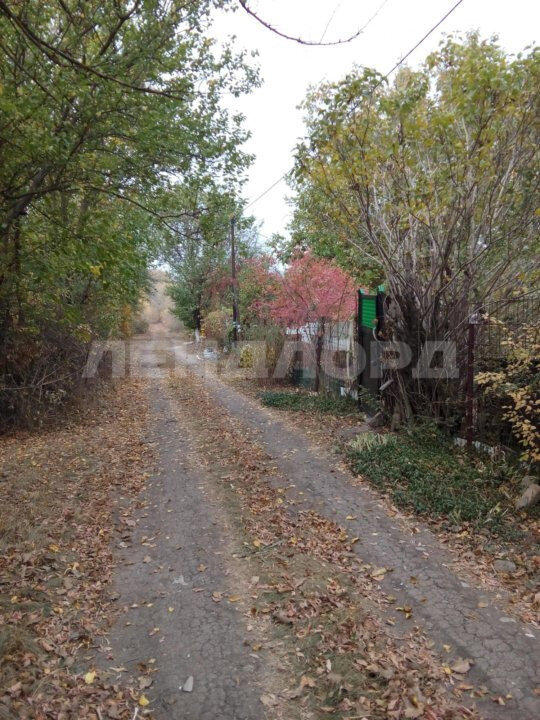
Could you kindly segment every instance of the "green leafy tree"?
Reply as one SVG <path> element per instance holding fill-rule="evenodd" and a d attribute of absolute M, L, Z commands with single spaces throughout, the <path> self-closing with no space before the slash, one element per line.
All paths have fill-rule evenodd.
<path fill-rule="evenodd" d="M 167 251 L 167 259 L 172 271 L 173 282 L 169 291 L 174 302 L 175 314 L 188 328 L 200 330 L 202 321 L 209 312 L 232 306 L 232 293 L 230 232 L 231 216 L 236 216 L 236 247 L 240 294 L 240 305 L 242 310 L 247 308 L 243 279 L 243 260 L 259 255 L 257 230 L 254 217 L 242 216 L 242 206 L 233 194 L 223 192 L 217 188 L 199 198 L 191 217 L 185 218 L 176 225 L 178 231 L 173 240 L 173 246 Z M 242 311 L 241 317 L 246 317 Z"/>
<path fill-rule="evenodd" d="M 47 345 L 54 356 L 54 347 L 67 338 L 83 342 L 96 335 L 115 333 L 129 305 L 136 304 L 145 285 L 147 265 L 170 246 L 181 222 L 193 213 L 193 196 L 207 187 L 219 186 L 230 193 L 237 185 L 250 158 L 240 151 L 246 135 L 237 116 L 229 116 L 220 103 L 223 92 L 243 93 L 257 81 L 256 73 L 246 65 L 244 56 L 225 46 L 219 51 L 210 34 L 210 12 L 228 4 L 225 0 L 87 0 L 0 1 L 0 343 L 2 398 L 13 411 L 20 395 L 19 386 L 41 386 L 42 379 L 65 375 L 60 369 L 51 374 L 45 365 L 36 373 Z M 78 346 L 74 373 L 84 359 L 84 349 Z"/>
<path fill-rule="evenodd" d="M 463 359 L 464 333 L 472 305 L 480 305 L 486 298 L 503 297 L 530 287 L 538 258 L 538 87 L 540 56 L 537 50 L 509 58 L 494 41 L 483 41 L 474 33 L 464 40 L 449 37 L 418 71 L 403 69 L 390 86 L 374 70 L 357 70 L 339 83 L 322 85 L 307 101 L 308 138 L 298 147 L 294 180 L 298 207 L 294 225 L 297 239 L 313 245 L 317 252 L 334 254 L 342 262 L 357 262 L 357 272 L 383 278 L 390 298 L 386 324 L 387 338 L 412 345 L 414 362 L 425 340 L 455 340 L 458 344 L 458 362 Z M 391 372 L 394 381 L 385 395 L 392 409 L 402 418 L 418 413 L 431 414 L 446 411 L 448 391 L 456 384 L 425 382 L 407 370 Z"/>

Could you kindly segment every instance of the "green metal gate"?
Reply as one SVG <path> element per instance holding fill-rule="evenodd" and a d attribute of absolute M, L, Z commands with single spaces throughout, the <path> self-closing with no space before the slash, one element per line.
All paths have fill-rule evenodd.
<path fill-rule="evenodd" d="M 358 377 L 358 386 L 364 388 L 375 395 L 379 393 L 380 381 L 380 362 L 376 354 L 372 352 L 372 344 L 377 338 L 382 329 L 384 318 L 384 295 L 381 285 L 375 295 L 368 295 L 359 289 L 358 293 L 357 329 L 358 343 L 364 351 L 366 359 L 365 365 Z"/>

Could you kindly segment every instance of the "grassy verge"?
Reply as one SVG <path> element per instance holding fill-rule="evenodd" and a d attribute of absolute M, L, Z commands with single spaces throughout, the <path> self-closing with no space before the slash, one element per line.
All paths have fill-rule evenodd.
<path fill-rule="evenodd" d="M 330 396 L 311 394 L 303 392 L 289 392 L 268 391 L 261 393 L 260 398 L 263 405 L 279 409 L 304 412 L 313 412 L 341 416 L 358 414 L 358 409 L 356 403 L 350 398 L 338 398 Z"/>
<path fill-rule="evenodd" d="M 398 436 L 387 437 L 386 443 L 367 443 L 363 446 L 350 445 L 347 451 L 348 460 L 353 470 L 380 489 L 389 493 L 397 505 L 436 518 L 445 519 L 454 524 L 470 523 L 479 528 L 484 527 L 497 534 L 512 534 L 511 507 L 513 472 L 508 465 L 492 460 L 489 456 L 468 452 L 455 446 L 450 439 L 431 428 L 420 428 Z"/>

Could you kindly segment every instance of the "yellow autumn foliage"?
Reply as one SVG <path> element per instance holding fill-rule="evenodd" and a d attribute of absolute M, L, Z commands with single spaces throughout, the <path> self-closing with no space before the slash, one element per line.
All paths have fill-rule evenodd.
<path fill-rule="evenodd" d="M 507 350 L 507 362 L 505 367 L 497 371 L 479 373 L 475 379 L 488 393 L 505 400 L 503 418 L 510 423 L 514 436 L 523 449 L 522 459 L 533 464 L 540 462 L 540 376 L 538 369 L 540 358 L 540 340 L 537 326 L 528 325 L 521 328 L 518 333 L 509 333 L 504 343 Z"/>

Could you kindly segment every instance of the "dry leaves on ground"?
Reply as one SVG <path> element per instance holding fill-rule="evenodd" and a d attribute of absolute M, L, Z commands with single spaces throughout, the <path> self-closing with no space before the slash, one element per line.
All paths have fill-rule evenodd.
<path fill-rule="evenodd" d="M 477 717 L 462 701 L 476 690 L 461 682 L 464 665 L 449 674 L 431 650 L 428 640 L 413 626 L 399 641 L 388 631 L 384 620 L 393 600 L 381 592 L 379 580 L 388 569 L 375 568 L 361 562 L 353 551 L 353 541 L 342 528 L 313 511 L 297 509 L 288 502 L 286 490 L 287 478 L 280 478 L 272 462 L 230 415 L 212 401 L 200 380 L 187 373 L 171 380 L 184 421 L 196 424 L 201 462 L 206 463 L 209 474 L 215 471 L 216 482 L 221 486 L 225 503 L 232 504 L 236 522 L 246 538 L 243 556 L 250 567 L 245 571 L 256 580 L 248 599 L 247 623 L 263 618 L 272 618 L 276 638 L 287 646 L 293 678 L 289 685 L 285 680 L 279 693 L 273 691 L 262 694 L 262 703 L 272 710 L 284 702 L 297 704 L 294 710 L 284 710 L 288 718 L 298 710 L 310 717 L 364 717 L 384 719 L 423 718 L 430 720 Z M 280 480 L 284 487 L 275 487 Z"/>
<path fill-rule="evenodd" d="M 540 555 L 538 550 L 540 538 L 540 525 L 538 517 L 516 512 L 515 527 L 516 531 L 514 540 L 506 540 L 492 535 L 487 529 L 480 532 L 469 523 L 457 523 L 425 516 L 421 518 L 455 556 L 454 569 L 465 579 L 471 580 L 494 592 L 508 593 L 507 610 L 525 623 L 540 624 L 540 595 L 538 588 L 540 581 Z M 336 446 L 336 440 L 342 430 L 358 424 L 358 419 L 353 416 L 341 417 L 326 415 L 322 424 L 318 415 L 312 412 L 292 412 L 280 409 L 279 414 L 291 426 L 300 428 L 309 435 L 313 443 L 326 452 L 335 454 L 341 444 L 339 440 Z M 397 508 L 388 495 L 382 495 L 387 512 L 401 521 L 405 528 L 414 533 L 418 520 L 418 516 Z M 229 378 L 225 374 L 222 379 L 240 391 L 257 400 L 262 388 L 255 380 L 246 378 Z M 497 559 L 514 566 L 511 572 L 501 572 L 497 570 Z"/>
<path fill-rule="evenodd" d="M 2 544 L 0 599 L 0 717 L 17 720 L 54 718 L 60 720 L 91 718 L 95 720 L 131 720 L 138 698 L 137 691 L 110 681 L 107 672 L 94 666 L 95 647 L 106 643 L 105 637 L 114 612 L 114 596 L 109 586 L 113 564 L 110 542 L 119 532 L 125 535 L 130 532 L 129 503 L 143 485 L 146 446 L 141 442 L 145 411 L 141 398 L 142 387 L 133 380 L 108 389 L 108 398 L 84 421 L 58 429 L 3 438 L 0 448 L 2 475 L 0 479 L 0 540 Z M 115 507 L 113 497 L 124 496 L 125 508 Z M 119 529 L 115 529 L 115 512 L 120 514 Z"/>

